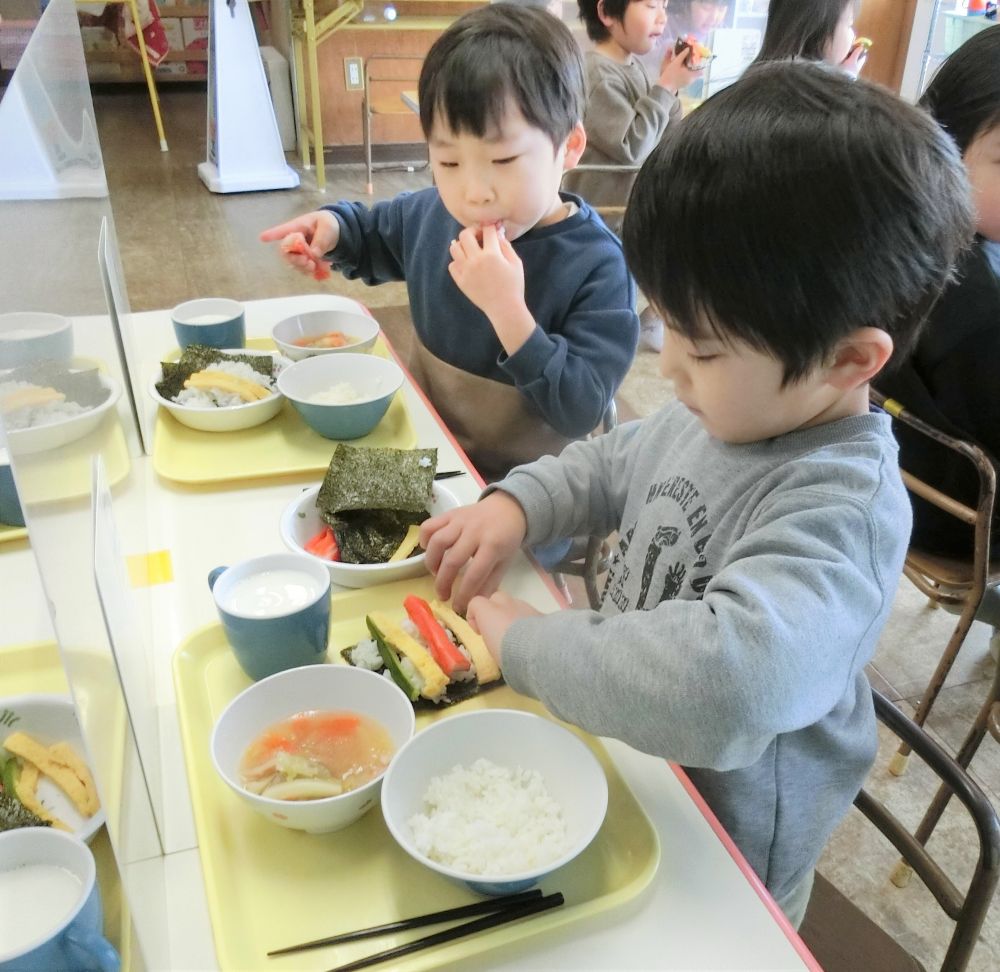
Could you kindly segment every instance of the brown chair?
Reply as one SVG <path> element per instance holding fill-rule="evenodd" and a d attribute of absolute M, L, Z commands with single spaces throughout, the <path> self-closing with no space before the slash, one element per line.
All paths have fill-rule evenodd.
<path fill-rule="evenodd" d="M 943 750 L 925 731 L 881 694 L 872 690 L 877 719 L 919 756 L 940 779 L 942 787 L 955 794 L 968 810 L 976 827 L 979 842 L 977 866 L 966 891 L 960 892 L 925 847 L 918 834 L 913 833 L 867 790 L 862 788 L 854 802 L 856 807 L 900 852 L 910 868 L 922 879 L 936 900 L 955 925 L 940 972 L 961 972 L 967 967 L 1000 878 L 1000 819 L 987 797 L 959 763 Z M 829 882 L 817 873 L 813 893 L 799 934 L 826 972 L 896 972 L 926 970 L 924 966 Z"/>
<path fill-rule="evenodd" d="M 401 88 L 415 88 L 424 56 L 420 55 L 372 54 L 365 59 L 363 75 L 362 128 L 366 173 L 365 193 L 373 194 L 373 174 L 376 168 L 372 162 L 372 146 L 371 123 L 372 116 L 414 115 L 414 109 L 401 97 Z M 389 167 L 398 167 L 390 162 Z"/>
<path fill-rule="evenodd" d="M 641 167 L 636 165 L 624 165 L 608 163 L 582 163 L 563 173 L 563 188 L 570 192 L 577 191 L 572 188 L 573 174 L 592 172 L 603 172 L 620 173 L 624 175 L 637 173 Z M 627 199 L 623 199 L 621 204 L 611 205 L 607 204 L 597 205 L 591 203 L 591 207 L 606 221 L 611 228 L 618 232 L 625 212 Z"/>
<path fill-rule="evenodd" d="M 935 606 L 945 604 L 960 607 L 958 620 L 914 715 L 914 722 L 923 725 L 949 673 L 979 609 L 985 593 L 1000 584 L 1000 561 L 990 561 L 991 528 L 996 500 L 996 473 L 994 465 L 984 451 L 972 443 L 948 435 L 912 414 L 899 402 L 871 391 L 872 400 L 886 410 L 895 420 L 966 458 L 975 468 L 979 481 L 978 499 L 975 509 L 945 494 L 902 468 L 903 481 L 909 491 L 955 517 L 957 521 L 973 526 L 975 547 L 970 561 L 928 553 L 911 544 L 904 565 L 904 574 Z M 905 771 L 909 748 L 904 742 L 889 768 L 896 776 Z"/>

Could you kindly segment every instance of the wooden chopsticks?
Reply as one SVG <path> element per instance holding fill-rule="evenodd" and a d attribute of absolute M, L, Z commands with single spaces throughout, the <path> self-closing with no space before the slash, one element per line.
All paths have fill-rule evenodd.
<path fill-rule="evenodd" d="M 350 972 L 486 930 L 557 907 L 564 902 L 563 895 L 558 892 L 543 897 L 538 889 L 424 915 L 413 917 L 270 951 L 267 956 L 274 956 L 377 936 L 395 931 L 405 930 L 476 915 L 485 915 L 474 920 L 359 959 L 337 967 L 329 972 Z"/>

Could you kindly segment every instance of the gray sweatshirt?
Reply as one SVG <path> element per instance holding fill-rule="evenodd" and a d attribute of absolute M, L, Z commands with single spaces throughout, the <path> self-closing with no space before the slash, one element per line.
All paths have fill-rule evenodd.
<path fill-rule="evenodd" d="M 596 51 L 585 51 L 587 101 L 583 123 L 587 136 L 587 145 L 580 164 L 640 165 L 660 141 L 669 123 L 681 116 L 680 100 L 658 84 L 651 84 L 645 70 L 637 61 L 621 64 Z M 563 187 L 580 195 L 593 206 L 625 205 L 636 173 L 592 172 L 571 172 L 564 177 Z"/>
<path fill-rule="evenodd" d="M 910 507 L 898 472 L 896 447 L 886 414 L 871 413 L 749 444 L 728 444 L 712 438 L 683 406 L 675 402 L 647 420 L 568 447 L 561 455 L 516 468 L 499 486 L 520 502 L 528 520 L 527 543 L 536 546 L 560 537 L 620 531 L 601 613 L 573 610 L 517 621 L 503 639 L 503 675 L 515 690 L 540 699 L 555 715 L 594 733 L 618 738 L 641 750 L 681 764 L 769 890 L 780 900 L 807 874 L 859 789 L 875 757 L 876 733 L 869 685 L 864 672 L 891 606 L 910 532 Z"/>

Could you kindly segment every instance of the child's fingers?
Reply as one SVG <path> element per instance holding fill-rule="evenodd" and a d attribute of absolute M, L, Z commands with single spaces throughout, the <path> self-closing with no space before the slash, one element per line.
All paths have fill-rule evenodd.
<path fill-rule="evenodd" d="M 301 216 L 297 218 L 264 230 L 260 234 L 258 239 L 262 242 L 270 242 L 281 240 L 287 236 L 294 233 L 304 234 L 311 229 L 305 222 Z"/>
<path fill-rule="evenodd" d="M 504 259 L 509 263 L 519 265 L 521 261 L 512 245 L 507 239 L 505 234 L 498 235 L 499 245 L 499 250 Z"/>

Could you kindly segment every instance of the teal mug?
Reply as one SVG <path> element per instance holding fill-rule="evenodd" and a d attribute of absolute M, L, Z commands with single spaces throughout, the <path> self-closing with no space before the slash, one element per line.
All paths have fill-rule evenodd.
<path fill-rule="evenodd" d="M 170 313 L 176 338 L 181 349 L 193 344 L 197 344 L 220 349 L 237 349 L 245 347 L 245 318 L 243 305 L 236 301 L 224 298 L 202 298 L 185 302 L 175 307 Z"/>
<path fill-rule="evenodd" d="M 101 933 L 103 919 L 94 858 L 86 844 L 70 834 L 49 828 L 32 827 L 0 832 L 0 910 L 4 932 L 0 939 L 0 972 L 118 972 L 121 962 L 117 952 Z"/>
<path fill-rule="evenodd" d="M 208 580 L 227 639 L 243 671 L 255 681 L 284 670 L 322 662 L 326 659 L 330 617 L 330 577 L 327 568 L 320 562 L 301 554 L 273 554 L 247 560 L 232 566 L 218 567 L 209 572 Z"/>
<path fill-rule="evenodd" d="M 7 450 L 0 446 L 0 525 L 19 527 L 25 526 L 24 514 L 19 499 Z"/>

